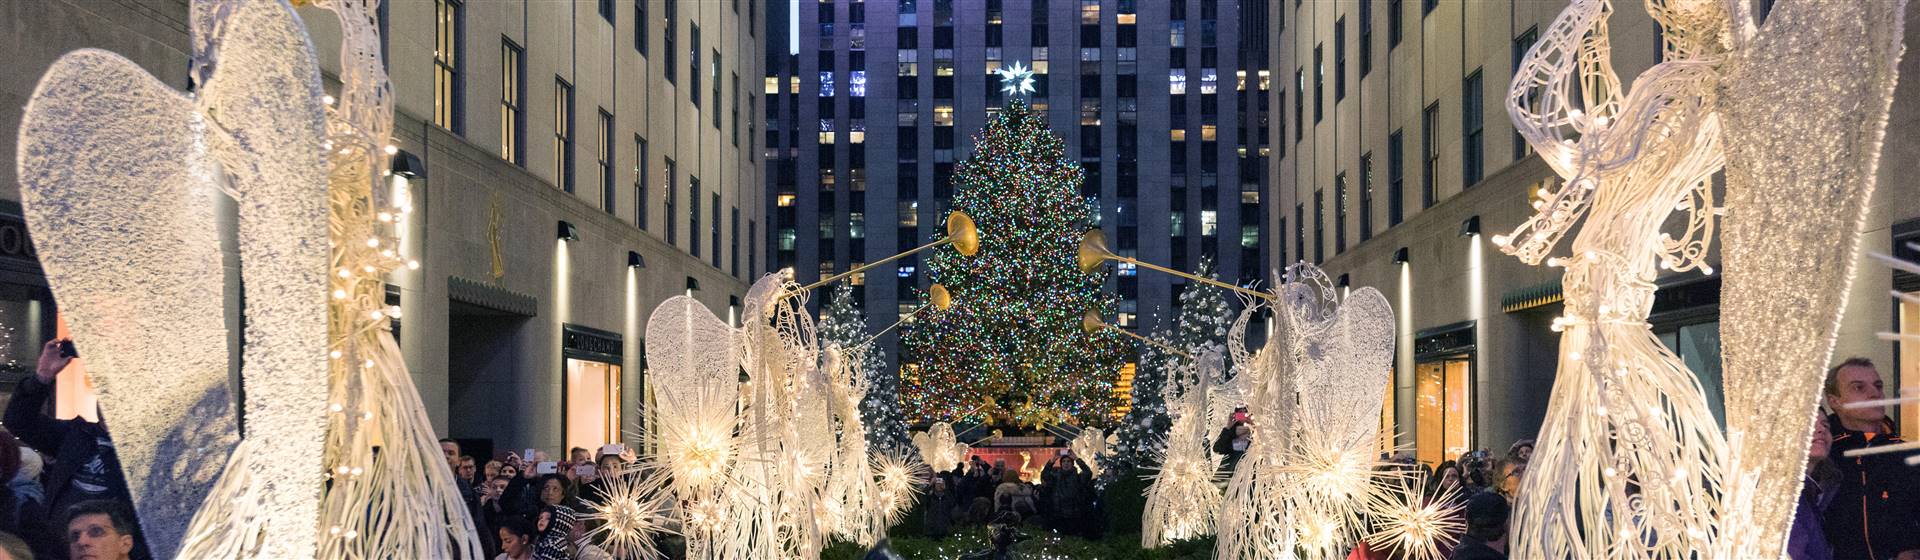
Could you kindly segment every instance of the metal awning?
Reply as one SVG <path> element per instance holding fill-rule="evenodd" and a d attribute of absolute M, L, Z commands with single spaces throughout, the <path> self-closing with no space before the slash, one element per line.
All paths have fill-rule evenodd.
<path fill-rule="evenodd" d="M 455 276 L 448 276 L 448 291 L 450 300 L 504 313 L 529 317 L 537 316 L 537 298 L 493 285 Z"/>
<path fill-rule="evenodd" d="M 1563 300 L 1562 283 L 1558 280 L 1507 291 L 1501 297 L 1503 312 L 1510 313 L 1559 303 Z"/>

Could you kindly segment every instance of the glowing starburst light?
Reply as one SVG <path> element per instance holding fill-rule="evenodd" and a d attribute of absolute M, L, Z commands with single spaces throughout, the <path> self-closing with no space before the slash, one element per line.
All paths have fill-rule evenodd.
<path fill-rule="evenodd" d="M 1423 495 L 1425 476 L 1415 474 L 1398 483 L 1387 483 L 1382 491 L 1375 493 L 1369 505 L 1370 514 L 1374 520 L 1374 531 L 1366 536 L 1366 541 L 1377 548 L 1393 550 L 1399 557 L 1419 559 L 1443 559 L 1441 550 L 1457 543 L 1465 528 L 1460 515 L 1462 507 L 1457 500 L 1457 489 L 1449 489 L 1429 499 Z"/>
<path fill-rule="evenodd" d="M 886 512 L 884 525 L 890 526 L 899 522 L 914 504 L 917 497 L 929 479 L 931 472 L 926 464 L 914 458 L 895 454 L 877 454 L 870 460 L 878 494 L 878 501 L 876 505 Z"/>
<path fill-rule="evenodd" d="M 614 558 L 629 559 L 651 559 L 665 557 L 654 545 L 654 535 L 670 531 L 665 526 L 660 477 L 645 476 L 636 469 L 611 474 L 606 478 L 607 484 L 600 500 L 588 502 L 583 517 L 592 528 L 585 537 L 587 541 L 600 543 Z"/>
<path fill-rule="evenodd" d="M 1016 62 L 997 71 L 1001 78 L 1002 84 L 1001 91 L 1014 95 L 1022 95 L 1034 93 L 1036 90 L 1033 70 L 1024 66 L 1022 62 Z"/>

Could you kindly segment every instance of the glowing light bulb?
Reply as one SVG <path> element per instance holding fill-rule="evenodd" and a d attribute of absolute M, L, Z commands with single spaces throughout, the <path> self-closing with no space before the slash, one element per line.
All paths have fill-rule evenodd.
<path fill-rule="evenodd" d="M 416 269 L 416 270 L 420 268 L 420 263 L 416 260 L 411 260 L 407 263 L 408 269 Z"/>
<path fill-rule="evenodd" d="M 1607 416 L 1609 412 L 1607 407 L 1601 406 L 1596 408 L 1596 414 L 1601 417 Z M 1612 468 L 1608 468 L 1608 476 L 1612 476 Z"/>
<path fill-rule="evenodd" d="M 337 413 L 343 411 L 344 407 L 338 403 L 334 403 L 329 406 L 330 411 Z"/>
<path fill-rule="evenodd" d="M 346 291 L 343 289 L 337 289 L 332 292 L 333 297 L 336 299 L 345 299 L 347 295 Z"/>
<path fill-rule="evenodd" d="M 337 271 L 338 276 L 342 278 L 350 278 L 351 275 L 348 269 L 342 268 Z"/>
<path fill-rule="evenodd" d="M 337 350 L 329 352 L 329 357 L 332 359 L 338 359 L 342 357 L 342 352 Z"/>
<path fill-rule="evenodd" d="M 397 154 L 398 150 L 397 146 L 389 144 L 384 147 L 385 153 L 389 155 L 393 155 Z"/>
<path fill-rule="evenodd" d="M 377 238 L 369 238 L 366 242 L 368 247 L 378 247 L 380 243 Z"/>
<path fill-rule="evenodd" d="M 323 95 L 323 104 L 330 106 L 334 104 L 336 100 L 333 96 L 329 95 Z M 334 529 L 337 534 L 338 528 L 336 526 Z"/>
<path fill-rule="evenodd" d="M 1714 274 L 1714 268 L 1705 264 L 1700 265 L 1700 270 L 1703 275 L 1709 275 L 1709 276 Z"/>
<path fill-rule="evenodd" d="M 370 318 L 377 320 L 383 318 L 383 312 L 375 310 L 369 313 Z"/>

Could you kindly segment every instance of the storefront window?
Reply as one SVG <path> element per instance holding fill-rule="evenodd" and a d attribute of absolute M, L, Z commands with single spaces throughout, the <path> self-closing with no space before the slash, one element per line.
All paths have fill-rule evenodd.
<path fill-rule="evenodd" d="M 1457 355 L 1423 360 L 1416 365 L 1415 377 L 1416 447 L 1418 460 L 1424 464 L 1435 465 L 1446 460 L 1456 459 L 1469 450 L 1472 359 L 1470 355 Z"/>
<path fill-rule="evenodd" d="M 620 379 L 622 367 L 616 364 L 567 357 L 565 361 L 566 376 L 565 399 L 566 431 L 565 438 L 567 448 L 580 447 L 597 450 L 602 444 L 621 442 Z"/>

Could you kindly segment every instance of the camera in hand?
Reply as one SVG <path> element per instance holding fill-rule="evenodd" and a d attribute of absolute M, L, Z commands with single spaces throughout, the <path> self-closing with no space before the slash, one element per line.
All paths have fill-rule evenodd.
<path fill-rule="evenodd" d="M 78 356 L 76 347 L 73 341 L 69 339 L 60 341 L 59 345 L 60 356 L 68 358 L 77 358 Z"/>

